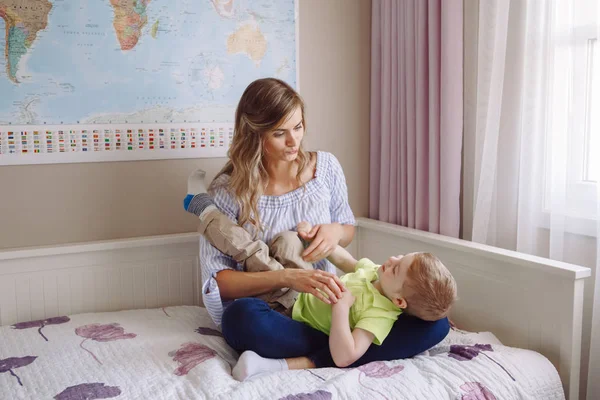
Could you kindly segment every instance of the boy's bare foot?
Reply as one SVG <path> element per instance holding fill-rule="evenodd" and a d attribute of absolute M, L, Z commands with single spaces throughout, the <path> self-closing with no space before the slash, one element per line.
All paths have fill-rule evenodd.
<path fill-rule="evenodd" d="M 307 234 L 311 231 L 312 227 L 313 226 L 309 223 L 305 221 L 301 221 L 297 226 L 297 232 L 302 235 L 303 234 Z"/>

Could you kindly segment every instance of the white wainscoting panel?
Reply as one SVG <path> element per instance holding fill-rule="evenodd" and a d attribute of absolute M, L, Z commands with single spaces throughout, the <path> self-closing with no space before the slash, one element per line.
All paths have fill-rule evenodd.
<path fill-rule="evenodd" d="M 188 234 L 93 243 L 89 244 L 6 251 L 0 252 L 0 325 L 8 325 L 20 322 L 81 313 L 200 304 L 198 253 L 198 234 Z"/>

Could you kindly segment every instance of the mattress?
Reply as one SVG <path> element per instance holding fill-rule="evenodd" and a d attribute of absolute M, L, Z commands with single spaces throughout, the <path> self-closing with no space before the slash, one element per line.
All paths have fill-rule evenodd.
<path fill-rule="evenodd" d="M 464 400 L 525 399 L 565 399 L 557 371 L 545 357 L 536 352 L 504 346 L 492 335 L 453 331 L 436 347 L 411 359 L 371 363 L 355 369 L 324 368 L 266 374 L 240 384 L 230 376 L 238 354 L 227 345 L 204 308 L 187 306 L 73 315 L 0 327 L 0 399 L 52 399 L 65 400 L 88 399 L 322 399 L 460 399 Z"/>

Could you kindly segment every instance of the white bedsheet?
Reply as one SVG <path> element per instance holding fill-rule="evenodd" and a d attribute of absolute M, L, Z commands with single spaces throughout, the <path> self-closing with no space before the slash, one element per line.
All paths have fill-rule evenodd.
<path fill-rule="evenodd" d="M 454 399 L 471 400 L 514 399 L 565 399 L 557 371 L 546 358 L 535 352 L 506 347 L 498 343 L 492 335 L 480 336 L 453 332 L 439 345 L 425 354 L 406 360 L 372 363 L 360 368 L 343 370 L 334 368 L 294 371 L 265 375 L 249 382 L 240 383 L 231 378 L 231 369 L 238 357 L 216 330 L 205 309 L 197 307 L 171 307 L 162 309 L 83 314 L 32 323 L 0 328 L 0 399 L 57 399 L 62 400 L 115 398 L 120 399 L 412 399 Z M 488 346 L 473 346 L 483 342 L 495 343 Z"/>

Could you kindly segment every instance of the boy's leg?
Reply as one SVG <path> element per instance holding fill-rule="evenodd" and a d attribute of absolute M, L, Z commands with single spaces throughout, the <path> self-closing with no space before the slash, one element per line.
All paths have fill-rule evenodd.
<path fill-rule="evenodd" d="M 302 253 L 304 250 L 304 244 L 296 232 L 291 231 L 287 231 L 279 234 L 274 237 L 269 246 L 270 251 L 270 255 L 283 265 L 284 268 L 313 269 L 312 263 L 307 262 L 302 259 Z"/>
<path fill-rule="evenodd" d="M 281 264 L 269 256 L 269 248 L 263 241 L 254 240 L 248 232 L 218 210 L 207 190 L 204 180 L 205 172 L 201 170 L 196 170 L 188 177 L 188 194 L 184 200 L 184 208 L 189 212 L 199 217 L 200 221 L 199 232 L 216 248 L 243 266 L 246 271 L 253 272 L 259 272 L 284 269 Z M 260 296 L 273 307 L 281 308 L 280 304 L 271 300 L 278 298 L 287 293 L 287 288 Z"/>
<path fill-rule="evenodd" d="M 271 256 L 286 268 L 306 269 L 308 270 L 313 269 L 313 265 L 303 260 L 301 255 L 304 249 L 304 244 L 296 232 L 291 231 L 287 231 L 279 234 L 274 237 L 269 246 Z M 291 311 L 298 295 L 296 291 L 290 289 L 284 294 L 272 299 L 276 301 L 283 306 L 282 312 L 291 317 Z"/>
<path fill-rule="evenodd" d="M 269 248 L 263 241 L 257 240 L 253 240 L 250 234 L 244 229 L 232 221 L 217 209 L 209 211 L 200 217 L 201 221 L 199 231 L 211 244 L 224 253 L 230 256 L 243 266 L 245 271 L 252 272 L 259 272 L 280 270 L 284 268 L 276 259 L 269 256 Z M 287 287 L 257 296 L 257 297 L 267 302 L 271 308 L 277 309 L 283 312 L 290 307 L 295 299 L 294 295 L 286 296 L 290 291 Z M 292 302 L 290 305 L 290 297 Z"/>
<path fill-rule="evenodd" d="M 217 209 L 206 211 L 200 218 L 199 232 L 206 237 L 210 243 L 225 254 L 230 256 L 243 265 L 245 270 L 249 272 L 257 272 L 279 270 L 283 268 L 281 264 L 269 256 L 269 248 L 263 241 L 257 240 L 253 240 L 250 234 L 246 230 L 235 223 Z"/>
<path fill-rule="evenodd" d="M 188 193 L 184 201 L 184 208 L 189 212 L 199 217 L 200 221 L 199 232 L 205 236 L 210 243 L 223 253 L 230 256 L 245 267 L 247 271 L 257 272 L 283 269 L 281 265 L 269 256 L 268 246 L 263 241 L 253 240 L 248 232 L 220 212 L 207 192 L 205 181 L 205 171 L 199 169 L 192 172 L 188 178 Z"/>
<path fill-rule="evenodd" d="M 282 267 L 278 262 L 270 258 L 268 246 L 264 242 L 253 240 L 248 232 L 220 212 L 208 192 L 204 180 L 206 173 L 202 170 L 195 170 L 188 178 L 188 193 L 184 201 L 184 208 L 189 212 L 199 217 L 200 221 L 199 232 L 205 236 L 209 242 L 223 253 L 232 257 L 239 263 L 247 267 L 249 271 L 256 272 L 281 269 Z"/>
<path fill-rule="evenodd" d="M 204 181 L 206 173 L 202 170 L 199 169 L 192 172 L 188 178 L 188 183 L 187 194 L 183 203 L 185 210 L 198 216 L 200 216 L 201 212 L 209 205 L 212 204 L 212 200 L 209 204 L 205 204 L 205 199 L 210 197 L 203 196 L 197 197 L 201 194 L 207 194 L 207 188 Z"/>

